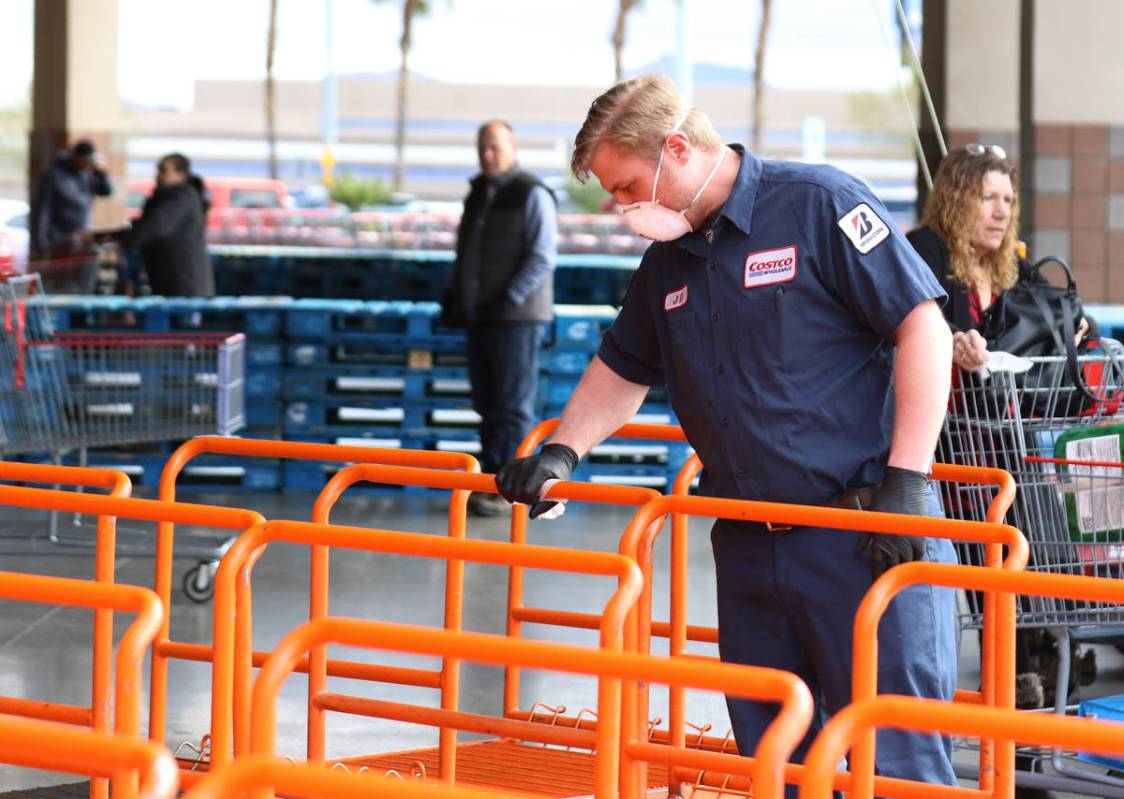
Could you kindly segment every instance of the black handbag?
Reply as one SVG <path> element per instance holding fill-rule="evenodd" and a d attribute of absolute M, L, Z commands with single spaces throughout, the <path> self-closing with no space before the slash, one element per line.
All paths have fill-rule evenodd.
<path fill-rule="evenodd" d="M 1022 357 L 1064 356 L 1064 360 L 1054 360 L 1037 364 L 1019 379 L 1019 385 L 1023 390 L 1023 415 L 1071 416 L 1081 414 L 1106 398 L 1099 397 L 1090 389 L 1078 359 L 1079 348 L 1083 353 L 1095 336 L 1085 337 L 1080 346 L 1075 342 L 1076 332 L 1084 316 L 1082 304 L 1069 266 L 1062 259 L 1050 256 L 1042 259 L 1020 274 L 1018 282 L 1000 296 L 988 311 L 980 331 L 991 351 L 1003 351 Z M 1065 286 L 1054 286 L 1041 275 L 1042 267 L 1055 263 L 1065 272 Z"/>

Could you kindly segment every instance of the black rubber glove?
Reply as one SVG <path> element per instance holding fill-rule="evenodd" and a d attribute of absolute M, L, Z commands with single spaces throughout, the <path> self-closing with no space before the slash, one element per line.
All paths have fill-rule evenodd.
<path fill-rule="evenodd" d="M 551 479 L 568 480 L 579 459 L 578 455 L 568 446 L 556 443 L 550 443 L 543 446 L 537 454 L 529 457 L 514 459 L 501 468 L 496 477 L 496 484 L 499 492 L 506 500 L 531 505 L 530 518 L 535 519 L 558 503 L 552 501 L 538 502 L 544 482 Z"/>
<path fill-rule="evenodd" d="M 870 511 L 926 516 L 928 505 L 928 476 L 924 473 L 888 466 Z M 902 563 L 920 560 L 924 557 L 926 546 L 926 537 L 903 534 L 890 534 L 868 533 L 855 550 L 858 555 L 866 551 L 872 576 L 875 580 L 889 569 Z"/>

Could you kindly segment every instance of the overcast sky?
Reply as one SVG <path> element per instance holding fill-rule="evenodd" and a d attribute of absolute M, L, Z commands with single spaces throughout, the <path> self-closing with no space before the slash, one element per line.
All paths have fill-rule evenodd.
<path fill-rule="evenodd" d="M 434 13 L 416 23 L 410 67 L 425 76 L 452 82 L 603 86 L 612 81 L 613 65 L 610 38 L 617 0 L 431 0 Z M 125 99 L 145 104 L 184 105 L 191 103 L 193 81 L 200 79 L 263 77 L 269 0 L 119 0 L 119 83 Z M 776 0 L 765 79 L 774 87 L 884 89 L 896 80 L 882 25 L 889 31 L 894 0 Z M 387 72 L 398 68 L 401 0 L 335 0 L 335 62 L 338 73 Z M 688 51 L 695 60 L 748 68 L 752 61 L 760 0 L 688 0 Z M 323 0 L 281 0 L 276 75 L 281 79 L 319 79 L 325 68 Z M 0 103 L 25 94 L 31 71 L 31 0 L 0 0 L 6 44 L 0 51 Z M 676 44 L 674 0 L 644 0 L 632 15 L 624 57 L 626 69 L 639 69 L 672 52 Z"/>

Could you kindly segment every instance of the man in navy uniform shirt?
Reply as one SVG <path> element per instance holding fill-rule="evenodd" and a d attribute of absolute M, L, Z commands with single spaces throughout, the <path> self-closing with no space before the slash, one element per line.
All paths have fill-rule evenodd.
<path fill-rule="evenodd" d="M 648 76 L 622 82 L 595 100 L 575 142 L 572 171 L 581 180 L 592 171 L 615 199 L 633 231 L 652 240 L 615 321 L 565 409 L 555 433 L 536 455 L 508 463 L 496 478 L 506 499 L 531 504 L 534 517 L 554 503 L 537 502 L 545 479 L 567 479 L 581 456 L 633 416 L 651 386 L 666 384 L 675 412 L 704 465 L 702 493 L 722 497 L 939 515 L 941 510 L 927 478 L 950 391 L 951 338 L 939 307 L 946 294 L 862 182 L 831 167 L 760 160 L 737 145 L 725 146 L 704 114 L 686 106 L 667 78 Z M 853 616 L 874 577 L 896 564 L 919 559 L 956 562 L 948 540 L 808 528 L 777 530 L 755 523 L 718 520 L 711 531 L 717 574 L 720 653 L 723 660 L 779 668 L 803 677 L 827 714 L 850 701 Z M 901 593 L 880 625 L 880 692 L 952 700 L 956 677 L 955 598 L 952 590 L 918 586 Z M 877 770 L 884 775 L 955 785 L 948 740 L 935 735 L 879 732 Z M 776 707 L 729 698 L 728 705 L 739 751 L 751 755 Z"/>

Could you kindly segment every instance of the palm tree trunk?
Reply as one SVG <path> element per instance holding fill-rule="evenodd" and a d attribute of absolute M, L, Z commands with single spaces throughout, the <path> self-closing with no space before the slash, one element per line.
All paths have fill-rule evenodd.
<path fill-rule="evenodd" d="M 626 37 L 626 24 L 628 14 L 639 0 L 619 0 L 617 16 L 611 41 L 613 46 L 615 70 L 615 82 L 619 83 L 623 78 L 623 48 Z"/>
<path fill-rule="evenodd" d="M 412 23 L 418 0 L 403 0 L 403 30 L 400 42 L 401 57 L 397 103 L 397 116 L 395 136 L 395 145 L 396 157 L 394 175 L 394 190 L 399 191 L 403 190 L 405 179 L 405 146 L 409 85 L 408 58 L 412 40 Z"/>
<path fill-rule="evenodd" d="M 278 0 L 270 0 L 269 21 L 267 39 L 265 92 L 265 114 L 266 134 L 269 156 L 269 176 L 276 181 L 278 177 L 277 143 L 276 138 L 275 82 L 273 73 L 276 42 Z"/>
<path fill-rule="evenodd" d="M 770 25 L 772 0 L 761 0 L 761 17 L 755 51 L 752 108 L 752 138 L 751 149 L 756 154 L 760 154 L 763 140 L 764 114 L 764 65 L 768 30 Z"/>

